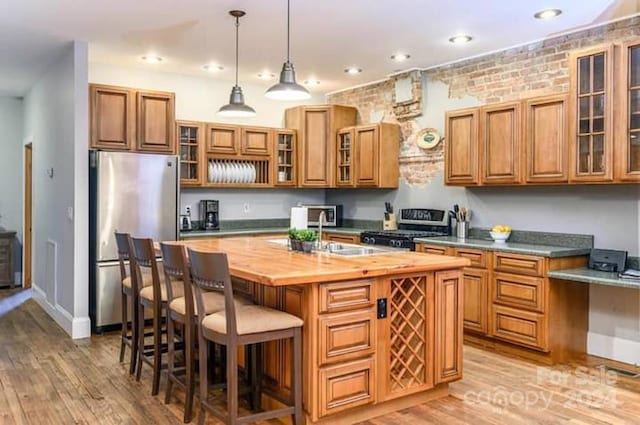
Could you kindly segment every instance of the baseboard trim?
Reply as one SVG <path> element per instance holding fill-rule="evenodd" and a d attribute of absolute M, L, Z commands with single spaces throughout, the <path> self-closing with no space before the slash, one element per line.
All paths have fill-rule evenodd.
<path fill-rule="evenodd" d="M 640 363 L 640 342 L 592 332 L 588 332 L 587 349 L 588 354 L 629 364 L 636 364 Z"/>
<path fill-rule="evenodd" d="M 91 326 L 89 317 L 73 317 L 65 308 L 58 304 L 53 305 L 47 301 L 46 294 L 43 290 L 36 285 L 32 283 L 32 290 L 33 298 L 48 315 L 73 339 L 77 339 L 90 337 L 91 331 Z"/>

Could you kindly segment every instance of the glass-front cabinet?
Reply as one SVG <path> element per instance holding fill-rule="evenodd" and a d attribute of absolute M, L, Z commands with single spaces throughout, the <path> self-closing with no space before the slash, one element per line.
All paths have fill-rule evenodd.
<path fill-rule="evenodd" d="M 573 114 L 570 126 L 570 133 L 573 139 L 571 179 L 575 181 L 611 181 L 613 177 L 613 70 L 613 49 L 612 45 L 607 45 L 571 53 L 571 89 Z"/>
<path fill-rule="evenodd" d="M 616 178 L 625 181 L 640 181 L 640 39 L 622 45 L 619 57 L 617 86 L 621 92 L 617 95 L 620 116 L 616 116 L 617 123 L 616 130 Z"/>
<path fill-rule="evenodd" d="M 180 160 L 180 182 L 182 186 L 198 186 L 203 182 L 202 177 L 203 168 L 202 163 L 202 140 L 204 132 L 202 123 L 183 121 L 176 122 L 176 128 L 178 144 L 178 153 Z"/>
<path fill-rule="evenodd" d="M 276 147 L 275 151 L 276 155 L 276 168 L 275 166 L 276 174 L 274 179 L 276 186 L 295 186 L 297 182 L 296 169 L 296 132 L 293 130 L 283 129 L 275 130 L 276 140 Z"/>
<path fill-rule="evenodd" d="M 353 154 L 353 149 L 355 133 L 354 128 L 351 127 L 338 130 L 337 143 L 337 167 L 336 186 L 354 186 Z"/>

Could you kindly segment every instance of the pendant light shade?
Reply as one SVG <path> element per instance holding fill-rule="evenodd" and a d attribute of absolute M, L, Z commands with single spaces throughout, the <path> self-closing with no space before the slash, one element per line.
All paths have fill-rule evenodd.
<path fill-rule="evenodd" d="M 218 110 L 217 114 L 226 117 L 234 117 L 238 118 L 243 117 L 252 117 L 256 115 L 255 109 L 245 104 L 242 89 L 238 84 L 238 64 L 239 38 L 238 34 L 239 24 L 239 18 L 245 15 L 245 11 L 233 10 L 228 13 L 235 18 L 236 34 L 236 55 L 235 78 L 235 84 L 231 91 L 229 103 L 223 106 Z"/>
<path fill-rule="evenodd" d="M 290 0 L 287 0 L 287 57 L 286 61 L 283 65 L 280 75 L 279 83 L 269 88 L 265 94 L 266 98 L 277 100 L 300 100 L 309 99 L 311 96 L 308 90 L 296 82 L 294 65 L 290 61 Z"/>

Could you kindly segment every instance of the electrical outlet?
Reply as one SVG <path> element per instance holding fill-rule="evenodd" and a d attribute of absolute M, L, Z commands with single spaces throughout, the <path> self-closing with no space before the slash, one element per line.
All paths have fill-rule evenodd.
<path fill-rule="evenodd" d="M 191 214 L 191 208 L 190 206 L 186 206 L 185 209 L 186 215 L 190 216 Z"/>
<path fill-rule="evenodd" d="M 243 206 L 243 211 L 245 214 L 250 213 L 250 207 L 249 203 L 244 203 Z"/>

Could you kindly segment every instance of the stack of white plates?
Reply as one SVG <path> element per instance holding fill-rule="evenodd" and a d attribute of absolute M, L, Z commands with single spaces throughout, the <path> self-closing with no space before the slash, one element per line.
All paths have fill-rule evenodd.
<path fill-rule="evenodd" d="M 244 184 L 255 183 L 257 174 L 255 164 L 248 162 L 234 162 L 208 161 L 208 181 L 211 183 Z"/>

